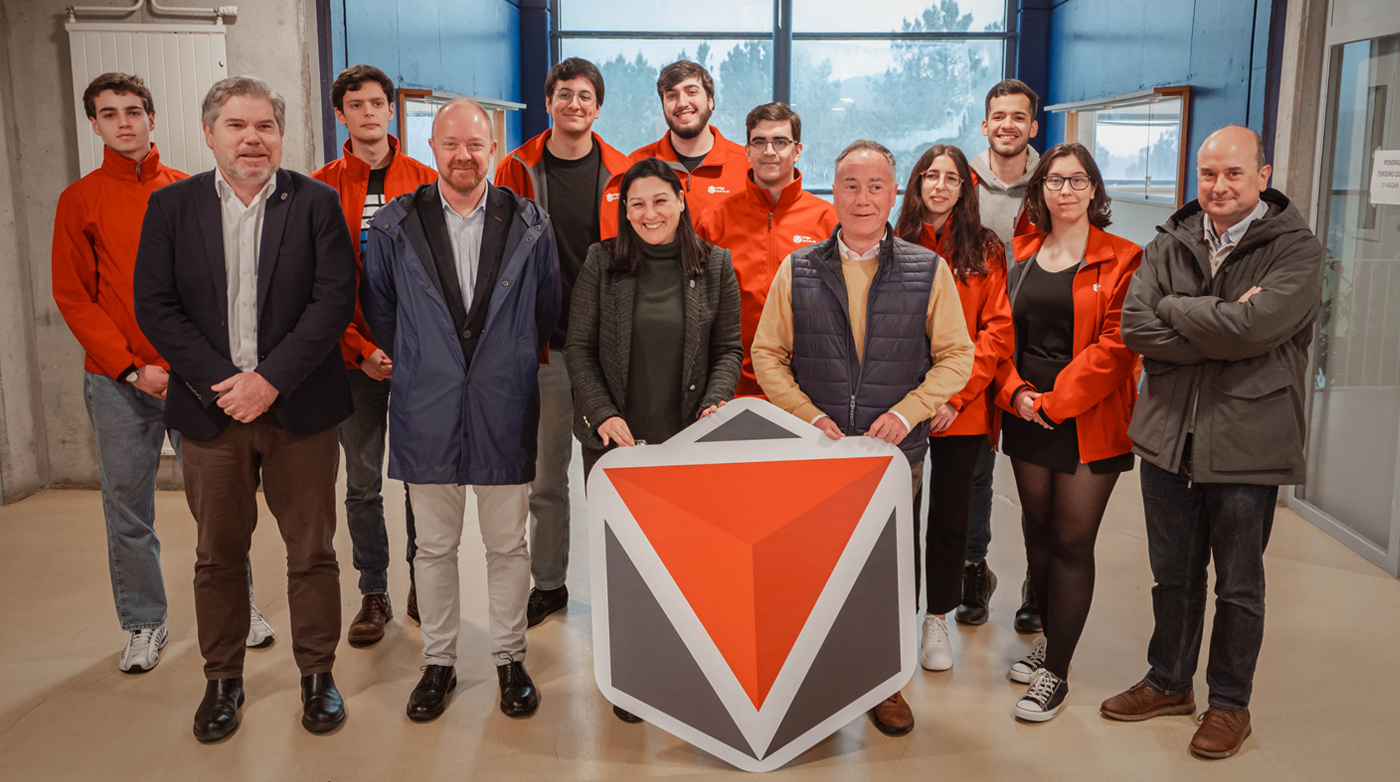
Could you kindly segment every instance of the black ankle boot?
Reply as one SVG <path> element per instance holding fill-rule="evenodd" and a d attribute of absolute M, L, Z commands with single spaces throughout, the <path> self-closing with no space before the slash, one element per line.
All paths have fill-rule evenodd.
<path fill-rule="evenodd" d="M 1026 579 L 1023 583 L 1022 594 L 1023 601 L 1015 616 L 1014 627 L 1018 633 L 1028 634 L 1039 633 L 1043 631 L 1043 625 L 1035 595 L 1027 574 Z"/>
<path fill-rule="evenodd" d="M 194 734 L 199 741 L 208 743 L 220 740 L 234 733 L 240 725 L 239 710 L 244 702 L 243 677 L 229 678 L 211 680 L 207 682 L 206 691 L 194 717 Z"/>
<path fill-rule="evenodd" d="M 962 597 L 962 604 L 958 607 L 954 618 L 958 623 L 973 626 L 984 624 L 989 619 L 989 602 L 997 584 L 997 579 L 985 560 L 976 564 L 965 564 Z"/>
<path fill-rule="evenodd" d="M 342 698 L 336 687 L 330 671 L 301 677 L 301 684 L 303 707 L 302 723 L 305 729 L 316 734 L 326 733 L 334 729 L 344 721 L 346 712 Z"/>

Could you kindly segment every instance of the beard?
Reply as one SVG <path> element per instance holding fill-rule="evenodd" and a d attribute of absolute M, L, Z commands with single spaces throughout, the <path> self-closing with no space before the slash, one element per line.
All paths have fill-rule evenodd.
<path fill-rule="evenodd" d="M 1021 134 L 1016 139 L 1009 141 L 993 136 L 991 145 L 994 151 L 1003 157 L 1010 158 L 1015 157 L 1020 154 L 1029 146 L 1030 138 L 1028 134 Z"/>
<path fill-rule="evenodd" d="M 217 164 L 228 179 L 257 183 L 266 181 L 278 164 L 270 150 L 263 148 L 242 148 L 229 152 L 215 154 Z M 241 159 L 240 154 L 259 153 L 267 155 L 259 162 Z"/>
<path fill-rule="evenodd" d="M 676 121 L 669 113 L 665 118 L 667 124 L 671 131 L 680 138 L 688 140 L 697 137 L 707 126 L 713 111 L 707 108 L 700 108 L 692 117 L 692 126 L 678 126 Z"/>
<path fill-rule="evenodd" d="M 477 189 L 480 185 L 484 178 L 483 170 L 473 162 L 469 166 L 454 165 L 441 175 L 441 179 L 452 189 L 461 195 L 466 195 Z"/>

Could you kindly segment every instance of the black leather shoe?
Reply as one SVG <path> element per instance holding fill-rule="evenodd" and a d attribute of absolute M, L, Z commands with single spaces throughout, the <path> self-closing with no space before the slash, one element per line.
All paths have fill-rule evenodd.
<path fill-rule="evenodd" d="M 336 687 L 330 671 L 301 677 L 301 684 L 303 707 L 302 726 L 310 732 L 317 734 L 330 732 L 343 722 L 346 716 L 346 712 L 342 698 Z"/>
<path fill-rule="evenodd" d="M 962 603 L 955 612 L 955 620 L 961 624 L 975 626 L 985 624 L 989 617 L 989 602 L 997 584 L 996 576 L 990 569 L 985 560 L 976 564 L 965 564 L 962 594 Z"/>
<path fill-rule="evenodd" d="M 527 605 L 527 627 L 533 627 L 539 624 L 549 615 L 566 607 L 568 602 L 568 594 L 567 587 L 560 587 L 552 590 L 543 590 L 536 588 L 532 588 Z"/>
<path fill-rule="evenodd" d="M 642 718 L 617 706 L 613 706 L 613 711 L 616 717 L 625 723 L 634 724 L 643 722 Z"/>
<path fill-rule="evenodd" d="M 512 661 L 497 667 L 501 697 L 500 704 L 501 711 L 508 716 L 515 717 L 528 716 L 536 711 L 539 701 L 538 692 L 522 662 Z"/>
<path fill-rule="evenodd" d="M 418 684 L 411 693 L 407 707 L 407 717 L 416 722 L 426 722 L 437 718 L 445 710 L 449 694 L 455 690 L 457 680 L 454 666 L 427 665 Z"/>
<path fill-rule="evenodd" d="M 203 699 L 195 714 L 193 728 L 195 737 L 202 742 L 214 742 L 229 736 L 237 730 L 240 724 L 239 711 L 244 702 L 243 677 L 208 680 Z"/>
<path fill-rule="evenodd" d="M 1023 601 L 1015 616 L 1014 627 L 1018 633 L 1027 634 L 1039 633 L 1043 631 L 1043 626 L 1036 598 L 1027 575 L 1022 588 L 1022 595 Z"/>

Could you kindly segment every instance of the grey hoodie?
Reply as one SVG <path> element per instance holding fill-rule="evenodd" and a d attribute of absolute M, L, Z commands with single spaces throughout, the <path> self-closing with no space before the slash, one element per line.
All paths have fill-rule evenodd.
<path fill-rule="evenodd" d="M 1039 154 L 1033 147 L 1027 146 L 1027 171 L 1016 181 L 1008 185 L 1004 184 L 992 173 L 989 163 L 990 150 L 985 150 L 969 162 L 979 181 L 978 192 L 982 225 L 994 231 L 1003 242 L 1009 244 L 1013 236 L 1016 223 L 1024 203 L 1027 183 L 1039 160 Z"/>

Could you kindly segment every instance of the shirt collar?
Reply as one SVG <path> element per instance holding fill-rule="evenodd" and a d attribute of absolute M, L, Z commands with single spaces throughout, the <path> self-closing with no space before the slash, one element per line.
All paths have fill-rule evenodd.
<path fill-rule="evenodd" d="M 1268 209 L 1262 199 L 1256 204 L 1255 209 L 1241 221 L 1227 229 L 1222 236 L 1217 236 L 1212 221 L 1208 214 L 1204 222 L 1205 238 L 1215 252 L 1226 246 L 1230 246 L 1238 243 L 1253 222 L 1264 215 Z"/>
<path fill-rule="evenodd" d="M 483 192 L 477 206 L 467 216 L 459 215 L 447 200 L 443 192 L 443 188 L 439 186 L 440 201 L 446 213 L 463 220 L 471 220 L 479 215 L 484 215 L 489 189 L 489 184 L 487 190 Z"/>
<path fill-rule="evenodd" d="M 842 259 L 852 261 L 864 261 L 878 258 L 880 249 L 881 242 L 878 242 L 867 251 L 861 254 L 856 254 L 846 245 L 840 232 L 838 232 L 837 239 L 839 252 Z"/>
<path fill-rule="evenodd" d="M 218 166 L 214 168 L 216 190 L 221 199 L 226 200 L 230 197 L 237 198 L 237 194 L 225 178 Z M 275 169 L 254 201 L 254 205 L 271 197 L 275 191 L 277 184 L 277 171 Z"/>

